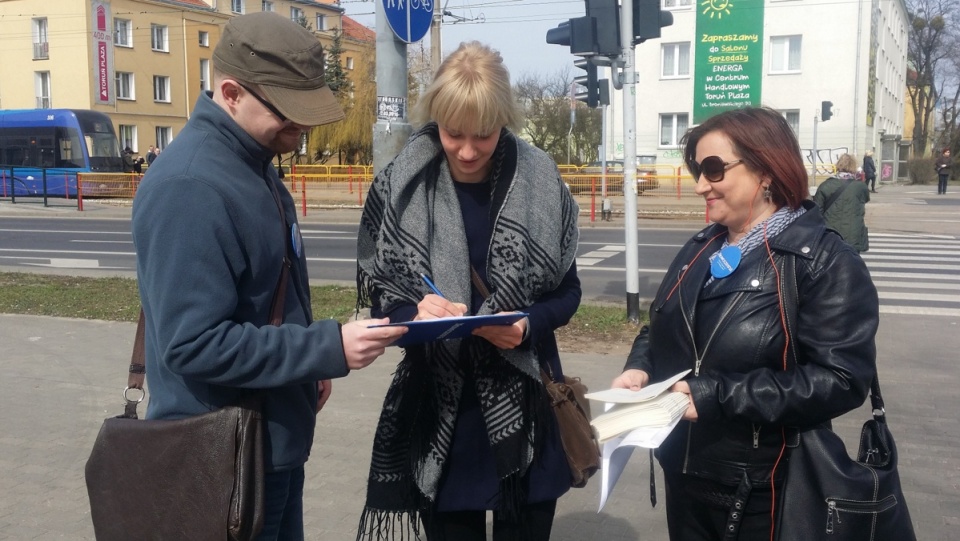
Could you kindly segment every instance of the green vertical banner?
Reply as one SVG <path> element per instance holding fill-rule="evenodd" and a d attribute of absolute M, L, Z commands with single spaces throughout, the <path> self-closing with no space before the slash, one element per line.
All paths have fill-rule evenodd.
<path fill-rule="evenodd" d="M 699 5 L 696 22 L 693 124 L 699 124 L 712 116 L 726 110 L 748 106 L 759 106 L 761 102 L 761 88 L 763 68 L 763 46 L 764 0 L 703 0 Z"/>

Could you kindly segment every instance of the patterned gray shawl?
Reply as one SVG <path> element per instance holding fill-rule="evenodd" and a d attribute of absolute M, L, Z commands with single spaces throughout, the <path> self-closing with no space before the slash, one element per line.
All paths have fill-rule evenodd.
<path fill-rule="evenodd" d="M 455 426 L 465 369 L 471 369 L 501 483 L 500 508 L 508 512 L 520 504 L 519 481 L 533 460 L 540 414 L 549 414 L 535 352 L 525 348 L 499 350 L 481 339 L 445 341 L 407 348 L 387 394 L 375 437 L 366 504 L 357 539 L 376 536 L 402 525 L 403 518 L 411 519 L 405 527 L 416 529 L 417 513 L 434 502 Z M 417 304 L 429 291 L 419 274 L 427 274 L 450 301 L 471 305 L 470 263 L 462 213 L 434 123 L 416 132 L 395 160 L 378 175 L 370 189 L 361 220 L 358 242 L 358 306 L 376 306 L 386 312 L 404 304 Z M 560 178 L 556 165 L 545 153 L 525 143 L 504 128 L 494 158 L 491 207 L 492 234 L 487 257 L 487 285 L 491 292 L 478 313 L 485 314 L 524 309 L 557 287 L 573 263 L 578 240 L 577 205 Z"/>

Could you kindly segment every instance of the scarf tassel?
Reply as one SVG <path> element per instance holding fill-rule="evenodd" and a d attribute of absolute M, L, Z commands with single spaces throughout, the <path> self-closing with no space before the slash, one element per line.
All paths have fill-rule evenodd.
<path fill-rule="evenodd" d="M 417 510 L 409 511 L 398 511 L 378 510 L 365 507 L 360 519 L 356 541 L 412 541 L 420 539 L 420 515 Z"/>

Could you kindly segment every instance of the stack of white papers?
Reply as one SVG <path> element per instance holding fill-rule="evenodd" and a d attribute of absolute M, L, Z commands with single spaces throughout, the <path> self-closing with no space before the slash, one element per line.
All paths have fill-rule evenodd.
<path fill-rule="evenodd" d="M 601 464 L 600 511 L 605 506 L 635 447 L 655 449 L 663 442 L 679 422 L 689 403 L 689 398 L 682 393 L 667 391 L 671 386 L 688 374 L 691 370 L 686 370 L 664 381 L 649 385 L 639 391 L 624 389 L 610 389 L 587 394 L 586 398 L 606 402 L 607 411 L 594 419 L 591 424 L 597 431 L 601 446 Z"/>
<path fill-rule="evenodd" d="M 638 428 L 661 428 L 669 425 L 682 416 L 689 403 L 688 395 L 678 392 L 668 392 L 648 401 L 632 404 L 616 404 L 611 409 L 595 418 L 591 423 L 597 432 L 598 440 L 602 443 Z"/>
<path fill-rule="evenodd" d="M 649 385 L 638 391 L 620 388 L 601 391 L 587 394 L 586 398 L 608 403 L 607 411 L 593 419 L 591 423 L 596 430 L 601 443 L 638 428 L 661 428 L 674 424 L 683 414 L 689 402 L 687 396 L 678 392 L 666 392 L 670 387 L 690 372 L 687 370 L 659 383 Z"/>

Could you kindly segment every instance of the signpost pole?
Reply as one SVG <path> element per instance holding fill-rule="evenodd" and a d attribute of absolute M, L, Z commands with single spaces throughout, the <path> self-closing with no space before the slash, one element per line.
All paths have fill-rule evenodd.
<path fill-rule="evenodd" d="M 377 99 L 377 120 L 373 128 L 373 171 L 375 175 L 389 164 L 402 148 L 412 132 L 412 128 L 408 121 L 409 106 L 407 92 L 408 70 L 406 44 L 418 42 L 427 34 L 433 15 L 430 3 L 407 0 L 382 0 L 376 3 L 376 61 Z"/>
<path fill-rule="evenodd" d="M 635 57 L 633 19 L 633 1 L 623 1 L 621 5 L 621 44 L 623 49 L 624 67 L 622 71 L 623 87 L 624 118 L 623 122 L 624 144 L 623 178 L 626 273 L 626 302 L 628 320 L 635 323 L 639 321 L 640 312 L 639 305 L 639 274 L 637 197 L 636 166 L 636 93 L 637 73 L 635 67 Z"/>

